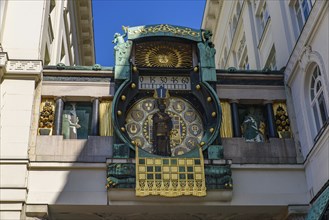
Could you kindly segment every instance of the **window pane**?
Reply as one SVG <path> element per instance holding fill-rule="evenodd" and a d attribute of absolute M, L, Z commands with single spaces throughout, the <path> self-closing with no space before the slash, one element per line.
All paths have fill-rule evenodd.
<path fill-rule="evenodd" d="M 76 103 L 72 102 L 67 102 L 69 103 L 65 103 L 64 108 L 63 114 L 62 129 L 62 133 L 64 137 L 64 139 L 87 139 L 91 129 L 91 118 L 92 108 L 91 103 L 87 103 L 79 102 Z"/>
<path fill-rule="evenodd" d="M 310 11 L 309 8 L 307 1 L 308 0 L 304 0 L 302 1 L 302 5 L 304 16 L 305 22 L 307 19 Z"/>
<path fill-rule="evenodd" d="M 320 125 L 318 113 L 316 105 L 313 106 L 313 111 L 316 124 L 317 131 L 319 131 L 321 127 Z"/>
<path fill-rule="evenodd" d="M 301 31 L 303 27 L 303 20 L 301 11 L 300 6 L 298 1 L 296 1 L 295 8 L 296 15 L 298 23 L 299 29 Z"/>
<path fill-rule="evenodd" d="M 324 98 L 323 93 L 322 91 L 318 99 L 320 114 L 321 114 L 322 124 L 323 125 L 328 118 L 328 113 L 326 107 Z"/>
<path fill-rule="evenodd" d="M 317 94 L 320 90 L 322 86 L 321 81 L 318 81 L 317 84 L 316 88 L 316 92 Z"/>

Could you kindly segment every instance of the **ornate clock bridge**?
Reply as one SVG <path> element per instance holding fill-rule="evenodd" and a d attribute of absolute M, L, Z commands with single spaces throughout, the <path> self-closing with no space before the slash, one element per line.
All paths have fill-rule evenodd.
<path fill-rule="evenodd" d="M 116 61 L 115 68 L 115 81 L 116 89 L 113 101 L 112 115 L 115 131 L 115 143 L 113 149 L 113 158 L 121 159 L 125 158 L 127 162 L 115 162 L 108 164 L 108 172 L 107 185 L 109 192 L 117 188 L 135 188 L 137 196 L 157 195 L 169 197 L 174 197 L 183 195 L 206 196 L 208 190 L 216 189 L 232 193 L 232 184 L 230 162 L 223 159 L 223 150 L 219 133 L 222 115 L 219 99 L 215 90 L 216 76 L 214 60 L 215 50 L 210 39 L 211 33 L 206 31 L 167 25 L 124 27 L 125 34 L 121 35 L 117 33 L 114 40 Z M 164 148 L 169 149 L 164 153 L 158 153 Z M 232 196 L 221 199 L 227 200 Z"/>

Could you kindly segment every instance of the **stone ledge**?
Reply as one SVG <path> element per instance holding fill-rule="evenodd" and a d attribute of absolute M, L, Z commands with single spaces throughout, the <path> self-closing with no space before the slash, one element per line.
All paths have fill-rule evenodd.
<path fill-rule="evenodd" d="M 294 140 L 292 139 L 270 138 L 269 142 L 258 143 L 256 142 L 247 142 L 242 138 L 223 138 L 222 142 L 224 149 L 224 159 L 231 159 L 233 164 L 297 164 L 297 155 Z"/>
<path fill-rule="evenodd" d="M 5 66 L 8 60 L 8 54 L 5 52 L 0 52 L 0 67 L 1 67 Z"/>
<path fill-rule="evenodd" d="M 112 137 L 106 136 L 89 136 L 88 139 L 63 139 L 63 136 L 59 135 L 53 135 L 51 136 L 37 136 L 36 142 L 36 146 L 35 155 L 36 160 L 33 161 L 54 162 L 84 162 L 105 163 L 107 158 L 112 157 Z"/>
<path fill-rule="evenodd" d="M 48 218 L 48 206 L 47 204 L 41 205 L 35 205 L 27 204 L 26 207 L 25 213 L 27 217 L 35 217 L 44 219 L 43 218 Z"/>
<path fill-rule="evenodd" d="M 182 202 L 185 204 L 189 204 L 196 203 L 200 204 L 200 202 L 204 203 L 211 202 L 227 202 L 231 201 L 233 194 L 233 190 L 208 190 L 206 197 L 184 196 L 176 197 L 172 198 L 157 196 L 136 197 L 134 189 L 111 189 L 107 191 L 108 199 L 108 204 L 113 205 L 116 203 L 128 202 L 145 203 L 155 202 L 159 204 L 160 203 L 164 203 Z"/>

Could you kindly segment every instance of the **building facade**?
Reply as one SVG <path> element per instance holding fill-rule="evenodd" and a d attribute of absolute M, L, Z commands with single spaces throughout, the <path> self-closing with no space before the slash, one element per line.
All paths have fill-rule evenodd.
<path fill-rule="evenodd" d="M 329 1 L 313 0 L 270 1 L 227 1 L 217 0 L 207 1 L 201 30 L 168 25 L 155 25 L 125 28 L 124 33 L 115 35 L 116 63 L 114 67 L 95 66 L 91 1 L 0 1 L 0 74 L 1 78 L 0 175 L 0 219 L 89 219 L 205 219 L 258 220 L 328 219 L 329 140 L 328 121 L 329 110 L 328 37 Z M 156 111 L 152 105 L 162 97 L 173 124 L 169 142 L 157 137 L 150 139 L 156 132 L 152 123 Z M 164 154 L 152 150 L 154 139 L 172 149 Z M 163 87 L 169 91 L 156 93 L 153 89 Z M 28 16 L 16 16 L 26 12 L 26 7 L 31 8 Z"/>
<path fill-rule="evenodd" d="M 329 103 L 328 86 L 328 54 L 329 50 L 328 43 L 328 1 L 303 0 L 291 1 L 258 1 L 208 1 L 203 20 L 203 28 L 213 31 L 217 53 L 216 68 L 223 68 L 234 67 L 242 69 L 281 69 L 284 73 L 284 81 L 287 100 L 287 105 L 295 141 L 300 152 L 300 163 L 304 165 L 307 187 L 307 202 L 315 208 L 323 197 L 327 198 L 328 184 L 328 169 L 329 165 L 328 158 L 328 108 Z M 329 217 L 321 217 L 325 220 Z M 318 88 L 314 87 L 317 82 Z"/>
<path fill-rule="evenodd" d="M 91 1 L 1 1 L 0 6 L 0 79 L 1 83 L 0 88 L 1 92 L 0 101 L 1 108 L 0 145 L 0 171 L 1 175 L 0 186 L 0 219 L 25 219 L 26 203 L 29 187 L 29 175 L 30 169 L 29 156 L 32 151 L 30 146 L 35 144 L 35 140 L 29 138 L 37 135 L 37 130 L 31 128 L 38 122 L 39 114 L 35 109 L 38 105 L 42 85 L 43 71 L 43 66 L 60 63 L 68 65 L 94 65 L 94 50 L 91 5 Z"/>

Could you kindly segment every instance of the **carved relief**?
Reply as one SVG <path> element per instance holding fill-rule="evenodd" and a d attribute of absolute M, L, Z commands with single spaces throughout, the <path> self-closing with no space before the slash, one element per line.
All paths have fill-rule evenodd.
<path fill-rule="evenodd" d="M 41 61 L 8 61 L 7 64 L 7 72 L 18 72 L 16 71 L 23 72 L 41 72 L 42 68 L 41 63 Z"/>

